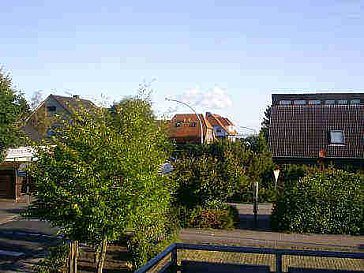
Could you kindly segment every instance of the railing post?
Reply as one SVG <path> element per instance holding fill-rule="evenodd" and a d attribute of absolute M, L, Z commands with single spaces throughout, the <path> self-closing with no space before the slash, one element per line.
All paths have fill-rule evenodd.
<path fill-rule="evenodd" d="M 171 253 L 172 270 L 172 272 L 177 272 L 178 268 L 177 255 L 177 246 L 175 246 Z"/>
<path fill-rule="evenodd" d="M 282 273 L 282 254 L 278 251 L 276 254 L 276 273 Z"/>

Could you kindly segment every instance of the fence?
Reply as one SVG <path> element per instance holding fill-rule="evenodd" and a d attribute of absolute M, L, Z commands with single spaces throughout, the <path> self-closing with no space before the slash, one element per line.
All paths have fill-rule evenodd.
<path fill-rule="evenodd" d="M 347 252 L 327 251 L 305 250 L 281 249 L 261 248 L 230 246 L 214 245 L 202 245 L 179 243 L 171 245 L 158 255 L 152 259 L 146 264 L 135 272 L 138 273 L 146 273 L 154 268 L 164 260 L 167 259 L 167 262 L 157 271 L 152 272 L 176 272 L 182 269 L 177 263 L 178 250 L 198 250 L 203 251 L 226 252 L 242 253 L 261 254 L 267 254 L 274 255 L 275 259 L 275 263 L 276 273 L 282 273 L 282 256 L 303 256 L 320 257 L 364 260 L 364 252 Z"/>

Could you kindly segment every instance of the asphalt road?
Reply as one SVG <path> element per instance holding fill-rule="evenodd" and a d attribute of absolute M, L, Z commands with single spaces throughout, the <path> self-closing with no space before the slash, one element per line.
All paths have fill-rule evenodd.
<path fill-rule="evenodd" d="M 15 214 L 12 217 L 10 214 L 3 218 L 2 224 L 0 224 L 0 272 L 8 273 L 13 272 L 32 272 L 31 268 L 40 258 L 44 256 L 45 252 L 49 246 L 56 244 L 59 240 L 56 235 L 56 229 L 52 228 L 48 223 L 37 220 L 30 220 L 24 219 Z"/>

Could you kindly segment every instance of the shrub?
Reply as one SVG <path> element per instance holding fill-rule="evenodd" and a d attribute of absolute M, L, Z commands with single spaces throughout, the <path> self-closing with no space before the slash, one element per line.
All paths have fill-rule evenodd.
<path fill-rule="evenodd" d="M 196 208 L 193 212 L 189 221 L 188 227 L 203 228 L 224 229 L 233 229 L 237 224 L 239 220 L 237 211 L 235 207 L 231 206 L 226 206 L 223 208 L 208 208 L 204 209 L 200 207 Z"/>
<path fill-rule="evenodd" d="M 48 255 L 43 259 L 36 264 L 33 268 L 34 272 L 39 273 L 58 273 L 65 272 L 68 252 L 68 246 L 66 243 L 62 242 L 61 244 L 54 246 L 50 247 L 48 251 Z"/>
<path fill-rule="evenodd" d="M 364 200 L 363 187 L 364 179 L 362 175 L 349 173 L 341 170 L 330 169 L 320 172 L 316 171 L 309 174 L 293 183 L 289 187 L 285 187 L 278 197 L 277 201 L 274 206 L 272 216 L 272 225 L 274 229 L 296 232 L 325 233 L 334 234 L 358 234 L 363 233 L 364 211 Z"/>

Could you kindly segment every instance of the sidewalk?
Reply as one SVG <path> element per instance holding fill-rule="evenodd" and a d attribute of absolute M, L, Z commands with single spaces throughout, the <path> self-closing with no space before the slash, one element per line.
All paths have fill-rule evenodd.
<path fill-rule="evenodd" d="M 180 234 L 180 238 L 182 242 L 204 244 L 215 244 L 232 245 L 258 247 L 275 248 L 303 249 L 322 250 L 354 251 L 363 250 L 364 248 L 364 236 L 331 235 L 307 234 L 284 233 L 248 230 L 230 230 L 232 231 L 215 230 L 183 229 Z"/>
<path fill-rule="evenodd" d="M 361 251 L 364 251 L 364 236 L 335 235 L 313 234 L 305 234 L 289 233 L 273 232 L 270 227 L 270 223 L 269 219 L 272 208 L 272 204 L 259 204 L 258 219 L 257 227 L 255 226 L 253 212 L 253 208 L 251 204 L 230 204 L 235 206 L 239 212 L 240 223 L 238 229 L 228 231 L 224 230 L 217 230 L 187 229 L 182 230 L 180 234 L 180 239 L 185 243 L 216 244 L 246 246 L 258 247 L 277 248 L 308 249 L 317 250 Z"/>
<path fill-rule="evenodd" d="M 15 200 L 1 199 L 0 200 L 0 225 L 4 224 L 20 217 L 20 213 L 28 206 L 25 202 L 15 202 Z"/>

